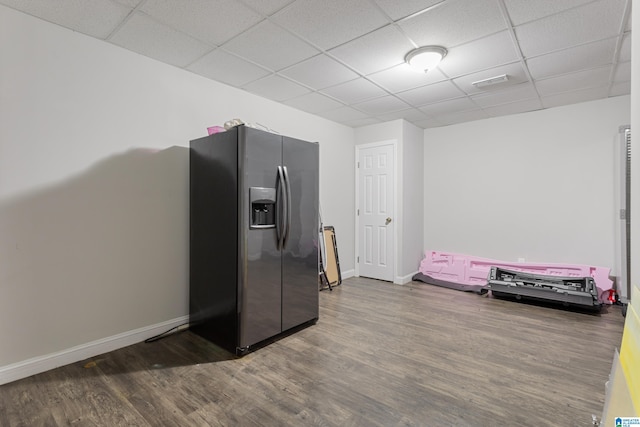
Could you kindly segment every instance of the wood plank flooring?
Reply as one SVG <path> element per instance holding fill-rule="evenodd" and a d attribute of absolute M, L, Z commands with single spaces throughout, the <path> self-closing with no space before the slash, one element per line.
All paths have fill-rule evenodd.
<path fill-rule="evenodd" d="M 141 343 L 15 382 L 0 386 L 0 426 L 397 426 L 590 426 L 592 413 L 600 417 L 614 349 L 620 345 L 624 320 L 617 305 L 597 314 L 505 300 L 456 291 L 415 282 L 404 286 L 354 277 L 332 291 L 320 292 L 320 322 L 238 359 L 188 331 L 149 344 Z"/>

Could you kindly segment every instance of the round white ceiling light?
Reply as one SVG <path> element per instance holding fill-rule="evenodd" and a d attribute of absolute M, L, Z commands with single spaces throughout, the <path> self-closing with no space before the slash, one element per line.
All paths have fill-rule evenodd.
<path fill-rule="evenodd" d="M 414 69 L 421 72 L 427 72 L 436 67 L 439 63 L 447 54 L 446 48 L 438 46 L 425 46 L 413 50 L 406 55 L 405 60 L 407 64 L 408 64 Z"/>

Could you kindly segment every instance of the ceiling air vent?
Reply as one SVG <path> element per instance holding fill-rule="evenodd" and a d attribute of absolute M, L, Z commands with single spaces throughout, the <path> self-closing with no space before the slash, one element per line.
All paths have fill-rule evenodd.
<path fill-rule="evenodd" d="M 509 81 L 508 80 L 508 76 L 507 74 L 504 74 L 500 75 L 481 80 L 474 82 L 472 82 L 472 85 L 478 88 L 481 88 L 498 84 Z"/>

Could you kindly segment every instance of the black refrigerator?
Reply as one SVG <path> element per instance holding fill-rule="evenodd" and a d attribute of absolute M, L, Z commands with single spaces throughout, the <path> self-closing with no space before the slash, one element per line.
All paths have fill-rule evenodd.
<path fill-rule="evenodd" d="M 190 142 L 190 330 L 235 354 L 242 355 L 284 333 L 315 322 L 318 318 L 318 250 L 319 148 L 317 144 L 263 131 L 243 125 Z"/>

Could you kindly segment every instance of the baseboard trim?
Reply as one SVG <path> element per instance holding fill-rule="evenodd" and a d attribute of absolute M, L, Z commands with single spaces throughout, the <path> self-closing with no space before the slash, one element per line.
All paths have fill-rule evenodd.
<path fill-rule="evenodd" d="M 29 359 L 8 365 L 0 366 L 0 385 L 18 380 L 62 366 L 76 362 L 134 344 L 138 343 L 175 327 L 189 322 L 189 315 L 129 331 L 94 341 L 57 352 Z"/>
<path fill-rule="evenodd" d="M 394 283 L 403 285 L 408 283 L 412 281 L 412 277 L 419 272 L 417 271 L 416 271 L 412 273 L 411 274 L 400 277 L 396 277 L 396 281 Z"/>
<path fill-rule="evenodd" d="M 341 271 L 341 278 L 344 280 L 355 276 L 355 271 L 354 269 L 350 269 L 352 270 Z"/>

